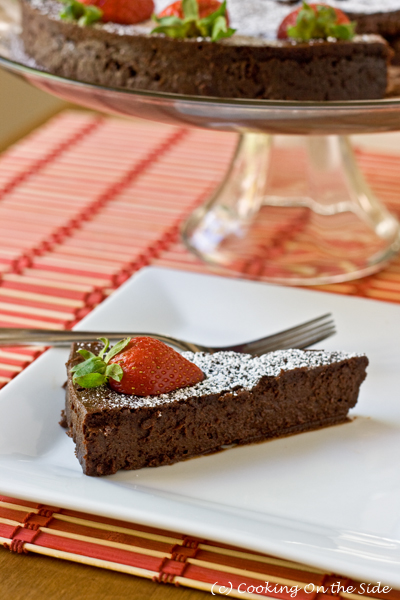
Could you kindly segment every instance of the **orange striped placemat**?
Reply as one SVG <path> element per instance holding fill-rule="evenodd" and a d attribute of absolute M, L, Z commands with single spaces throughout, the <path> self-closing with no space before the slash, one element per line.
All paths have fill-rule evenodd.
<path fill-rule="evenodd" d="M 188 253 L 179 240 L 179 224 L 198 204 L 203 202 L 221 179 L 229 163 L 236 141 L 236 135 L 141 122 L 132 122 L 71 111 L 60 115 L 0 156 L 0 327 L 70 328 L 138 269 L 149 264 L 210 273 L 210 268 Z M 339 595 L 345 598 L 366 597 L 400 599 L 400 593 L 375 588 L 365 589 L 347 579 L 276 558 L 164 531 L 0 496 L 0 542 L 17 552 L 36 552 L 196 588 L 225 594 L 230 584 L 232 597 L 256 597 L 260 595 L 288 599 L 296 588 L 296 597 L 313 599 L 320 595 Z M 393 213 L 400 215 L 398 156 L 359 151 L 358 157 L 369 183 Z M 396 302 L 400 302 L 400 261 L 399 257 L 385 270 L 373 276 L 350 283 L 321 286 L 317 289 Z M 4 386 L 44 350 L 39 348 L 0 348 L 0 387 Z M 262 280 L 259 276 L 245 272 L 246 277 Z"/>
<path fill-rule="evenodd" d="M 147 578 L 157 582 L 179 585 L 233 597 L 250 599 L 264 596 L 285 600 L 293 599 L 328 600 L 333 596 L 353 600 L 367 598 L 400 600 L 400 593 L 381 582 L 362 582 L 297 563 L 227 545 L 188 536 L 184 534 L 140 525 L 16 499 L 0 495 L 0 541 L 13 552 L 26 553 L 32 552 Z"/>

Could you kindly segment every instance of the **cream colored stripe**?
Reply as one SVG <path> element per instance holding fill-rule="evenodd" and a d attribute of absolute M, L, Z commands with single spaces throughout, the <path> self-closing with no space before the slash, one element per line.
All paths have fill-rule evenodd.
<path fill-rule="evenodd" d="M 74 283 L 70 283 L 59 281 L 56 283 L 51 284 L 48 279 L 43 279 L 35 277 L 23 276 L 16 274 L 9 273 L 9 274 L 4 275 L 3 279 L 7 281 L 26 283 L 36 285 L 42 285 L 46 287 L 51 287 L 75 291 L 87 292 L 91 292 L 91 286 L 84 284 Z"/>
<path fill-rule="evenodd" d="M 40 527 L 41 532 L 57 536 L 81 541 L 128 551 L 145 555 L 163 558 L 165 557 L 172 558 L 171 554 L 154 550 L 133 546 L 127 544 L 115 542 L 109 540 L 105 540 L 82 535 L 56 530 L 50 528 Z"/>
<path fill-rule="evenodd" d="M 212 563 L 205 561 L 191 558 L 187 558 L 187 562 L 194 565 L 217 571 L 235 575 L 240 575 L 246 577 L 251 577 L 263 581 L 267 579 L 273 583 L 292 586 L 296 585 L 301 588 L 304 588 L 307 584 L 292 580 L 285 579 L 244 569 L 239 569 L 234 567 L 218 564 L 220 563 Z"/>
<path fill-rule="evenodd" d="M 40 256 L 34 261 L 38 266 L 49 265 L 59 268 L 67 267 L 68 268 L 74 268 L 75 272 L 86 271 L 95 272 L 101 274 L 106 274 L 113 275 L 117 267 L 115 263 L 107 264 L 102 263 L 101 260 L 91 262 L 76 258 L 74 260 L 61 257 L 58 255 L 50 254 L 47 256 Z"/>
<path fill-rule="evenodd" d="M 22 366 L 11 365 L 2 363 L 0 363 L 0 369 L 14 372 L 19 372 L 22 370 Z"/>
<path fill-rule="evenodd" d="M 10 378 L 7 378 L 0 376 L 0 383 L 8 383 L 10 380 Z"/>
<path fill-rule="evenodd" d="M 263 563 L 290 568 L 317 574 L 325 574 L 325 571 L 310 567 L 297 563 L 293 562 L 261 555 L 255 555 L 250 553 L 212 546 L 205 544 L 199 544 L 198 548 L 219 554 Z"/>
<path fill-rule="evenodd" d="M 27 543 L 23 545 L 26 550 L 40 554 L 57 558 L 64 559 L 79 563 L 98 567 L 151 579 L 154 577 L 158 576 L 158 572 L 154 572 L 149 570 L 99 559 L 47 548 L 33 544 Z M 11 543 L 10 539 L 7 543 Z"/>
<path fill-rule="evenodd" d="M 16 348 L 17 347 L 20 349 L 24 349 L 37 352 L 38 351 L 44 351 L 46 348 L 46 346 L 32 345 L 22 345 L 13 343 L 9 343 L 7 347 L 12 347 Z M 32 356 L 26 355 L 28 356 L 28 360 L 33 360 Z"/>
<path fill-rule="evenodd" d="M 84 302 L 80 300 L 55 296 L 50 296 L 48 295 L 7 288 L 0 288 L 0 296 L 4 296 L 16 298 L 20 298 L 25 300 L 29 300 L 41 302 L 51 304 L 58 304 L 67 306 L 80 308 L 80 307 L 84 306 Z"/>
<path fill-rule="evenodd" d="M 2 523 L 8 525 L 17 526 L 21 526 L 21 523 L 17 522 L 19 521 L 15 521 L 8 519 L 4 518 L 0 518 L 0 523 Z"/>
<path fill-rule="evenodd" d="M 0 310 L 8 311 L 16 313 L 20 313 L 24 314 L 28 313 L 32 315 L 36 315 L 40 316 L 56 318 L 60 319 L 71 320 L 75 316 L 70 313 L 66 313 L 45 308 L 41 308 L 30 306 L 21 305 L 8 303 L 0 301 Z"/>
<path fill-rule="evenodd" d="M 110 282 L 109 279 L 104 279 L 92 277 L 86 277 L 78 275 L 67 274 L 58 272 L 42 270 L 38 269 L 27 269 L 24 273 L 28 276 L 32 273 L 33 276 L 38 277 L 36 276 L 42 277 L 43 281 L 49 281 L 55 280 L 64 282 L 69 281 L 77 283 L 83 283 L 100 286 L 109 285 Z"/>
<path fill-rule="evenodd" d="M 174 538 L 166 536 L 139 531 L 117 526 L 113 526 L 99 522 L 87 520 L 56 513 L 52 517 L 65 521 L 89 527 L 126 534 L 165 543 L 180 544 L 182 540 L 178 538 Z"/>
<path fill-rule="evenodd" d="M 1 545 L 5 545 L 10 546 L 12 542 L 12 540 L 7 538 L 0 537 L 0 543 Z"/>
<path fill-rule="evenodd" d="M 0 358 L 8 358 L 18 360 L 25 362 L 31 362 L 34 358 L 30 355 L 26 354 L 20 354 L 16 352 L 10 352 L 4 351 L 0 349 Z"/>
<path fill-rule="evenodd" d="M 0 501 L 0 506 L 5 508 L 9 508 L 14 510 L 34 513 L 38 513 L 40 509 L 37 509 L 20 505 L 6 502 L 4 501 Z"/>
<path fill-rule="evenodd" d="M 17 324 L 21 325 L 25 325 L 29 327 L 42 328 L 51 330 L 60 328 L 60 323 L 53 323 L 37 320 L 30 319 L 19 317 L 7 315 L 0 313 L 0 321 L 4 322 Z"/>
<path fill-rule="evenodd" d="M 68 246 L 64 244 L 65 245 L 59 245 L 52 250 L 61 255 L 76 256 L 80 256 L 97 259 L 102 259 L 102 258 L 108 262 L 121 262 L 121 251 L 111 251 L 109 250 L 101 252 L 100 250 L 81 246 L 75 247 Z M 142 247 L 130 247 L 129 252 L 131 253 L 141 248 Z"/>
<path fill-rule="evenodd" d="M 208 583 L 187 578 L 178 576 L 174 577 L 174 583 L 186 586 L 192 588 L 204 591 L 211 592 L 213 584 Z M 246 598 L 242 594 L 241 597 Z M 260 596 L 258 596 L 258 600 L 260 600 Z"/>

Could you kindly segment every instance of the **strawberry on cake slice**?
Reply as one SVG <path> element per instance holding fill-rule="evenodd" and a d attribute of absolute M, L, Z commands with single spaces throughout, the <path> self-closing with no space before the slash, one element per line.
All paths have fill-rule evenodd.
<path fill-rule="evenodd" d="M 82 4 L 89 6 L 95 6 L 100 10 L 99 19 L 103 22 L 112 22 L 126 25 L 140 23 L 150 19 L 155 9 L 154 0 L 82 0 Z M 71 6 L 71 1 L 66 6 Z"/>
<path fill-rule="evenodd" d="M 342 11 L 351 21 L 355 22 L 357 34 L 375 34 L 380 35 L 387 40 L 389 44 L 396 53 L 391 63 L 400 64 L 400 0 L 324 0 L 325 3 Z M 252 4 L 252 10 L 258 11 L 262 5 L 264 11 L 267 6 L 270 13 L 269 31 L 273 31 L 292 9 L 301 6 L 302 0 L 295 0 L 288 2 L 282 2 L 279 0 L 246 0 Z M 240 10 L 240 5 L 235 5 L 234 18 L 239 18 L 243 15 Z"/>
<path fill-rule="evenodd" d="M 172 93 L 181 95 L 281 100 L 316 101 L 335 101 L 384 98 L 387 86 L 387 68 L 391 52 L 386 42 L 379 36 L 356 36 L 352 22 L 342 23 L 341 13 L 322 3 L 310 5 L 304 2 L 290 18 L 296 20 L 279 38 L 271 39 L 263 34 L 263 27 L 268 30 L 270 2 L 266 2 L 262 20 L 251 12 L 253 1 L 233 0 L 218 2 L 214 0 L 182 0 L 164 8 L 149 19 L 151 0 L 92 0 L 95 4 L 82 3 L 75 0 L 22 0 L 22 40 L 27 54 L 46 70 L 60 76 L 109 87 Z M 239 20 L 236 15 L 243 14 L 247 5 L 249 11 L 245 19 Z"/>

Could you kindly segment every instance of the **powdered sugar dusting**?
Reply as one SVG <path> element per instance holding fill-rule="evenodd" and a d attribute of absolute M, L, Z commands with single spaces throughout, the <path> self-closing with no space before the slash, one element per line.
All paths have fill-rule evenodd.
<path fill-rule="evenodd" d="M 266 39 L 275 39 L 279 25 L 284 18 L 294 9 L 301 5 L 301 1 L 295 2 L 284 2 L 276 0 L 229 0 L 227 2 L 231 25 L 240 35 L 258 37 Z M 379 14 L 400 11 L 400 0 L 385 0 L 385 2 L 378 2 L 378 0 L 323 0 L 328 4 L 353 14 Z M 122 35 L 149 34 L 155 25 L 152 21 L 148 21 L 137 25 L 120 25 L 112 23 L 94 25 L 94 27 L 100 27 L 111 33 Z M 32 6 L 54 18 L 58 19 L 62 6 L 58 0 L 29 0 Z M 172 0 L 155 0 L 156 14 L 170 4 Z"/>
<path fill-rule="evenodd" d="M 232 352 L 219 352 L 212 354 L 184 352 L 183 356 L 197 365 L 205 375 L 205 379 L 195 385 L 157 396 L 140 397 L 120 394 L 115 392 L 105 385 L 95 389 L 80 391 L 80 401 L 98 409 L 106 408 L 109 410 L 125 408 L 134 409 L 145 407 L 157 407 L 174 402 L 184 401 L 194 396 L 205 396 L 227 392 L 236 394 L 241 390 L 249 390 L 255 387 L 263 377 L 278 377 L 281 372 L 301 368 L 311 369 L 340 362 L 361 355 L 338 352 L 308 351 L 294 349 L 272 352 L 259 357 Z"/>

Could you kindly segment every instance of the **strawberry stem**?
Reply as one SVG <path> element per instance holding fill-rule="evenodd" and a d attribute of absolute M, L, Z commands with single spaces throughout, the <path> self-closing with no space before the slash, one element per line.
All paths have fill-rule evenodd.
<path fill-rule="evenodd" d="M 183 19 L 175 16 L 159 17 L 154 14 L 152 18 L 158 25 L 151 33 L 159 33 L 176 39 L 191 38 L 210 38 L 213 43 L 221 39 L 230 37 L 234 34 L 236 30 L 228 27 L 226 4 L 226 0 L 223 1 L 218 9 L 206 17 L 202 18 L 199 17 L 199 11 L 198 0 L 182 0 L 182 10 L 184 15 Z"/>
<path fill-rule="evenodd" d="M 342 24 L 338 23 L 338 17 L 334 8 L 326 5 L 318 5 L 312 8 L 305 0 L 302 7 L 297 16 L 296 24 L 292 27 L 288 27 L 287 32 L 288 37 L 298 41 L 308 42 L 313 39 L 325 39 L 332 38 L 340 40 L 351 40 L 355 35 L 355 30 L 356 22 L 351 22 Z"/>
<path fill-rule="evenodd" d="M 110 377 L 117 381 L 121 381 L 123 376 L 123 370 L 118 364 L 108 364 L 111 358 L 122 351 L 128 344 L 132 338 L 126 338 L 120 341 L 111 348 L 104 358 L 104 356 L 108 349 L 110 343 L 107 338 L 97 338 L 103 343 L 103 347 L 97 356 L 84 348 L 77 351 L 85 360 L 71 368 L 73 375 L 73 383 L 85 388 L 92 388 L 100 386 L 106 383 Z"/>
<path fill-rule="evenodd" d="M 101 9 L 93 5 L 86 5 L 76 0 L 60 0 L 65 6 L 64 10 L 60 14 L 60 18 L 69 21 L 77 21 L 80 26 L 88 26 L 102 19 L 103 13 Z"/>

